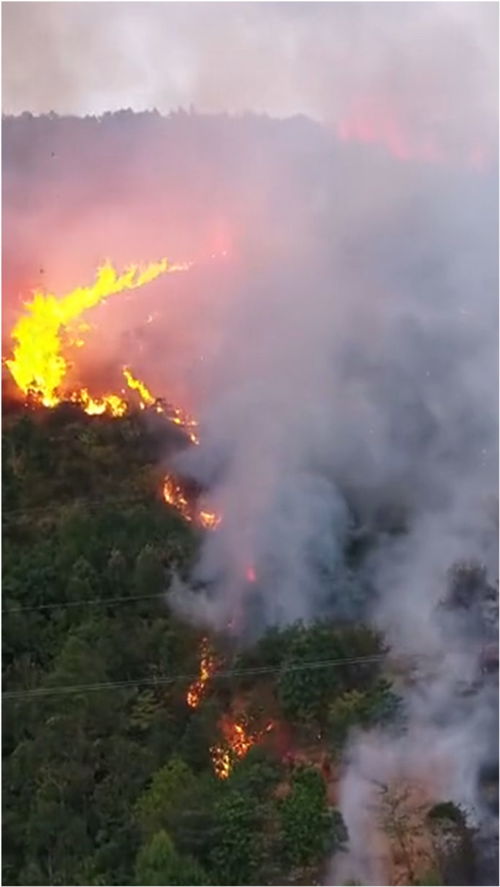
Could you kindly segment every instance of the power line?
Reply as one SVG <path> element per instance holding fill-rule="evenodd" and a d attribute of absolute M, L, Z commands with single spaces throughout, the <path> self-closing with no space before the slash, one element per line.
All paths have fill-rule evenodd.
<path fill-rule="evenodd" d="M 89 605 L 104 605 L 114 603 L 123 603 L 151 599 L 164 598 L 166 593 L 162 592 L 148 595 L 133 595 L 108 598 L 81 599 L 73 601 L 16 607 L 2 609 L 2 614 L 8 614 L 32 611 L 59 609 Z"/>
<path fill-rule="evenodd" d="M 100 682 L 92 684 L 72 685 L 62 685 L 54 687 L 41 687 L 28 690 L 6 691 L 1 694 L 4 700 L 44 697 L 49 695 L 85 693 L 113 689 L 120 689 L 132 686 L 162 686 L 178 682 L 191 682 L 199 679 L 199 673 L 194 674 L 181 674 L 160 678 L 152 678 L 146 677 L 132 680 Z M 372 654 L 374 655 L 340 659 L 318 660 L 284 666 L 266 666 L 243 669 L 235 669 L 217 672 L 212 675 L 210 680 L 255 675 L 311 670 L 321 668 L 332 668 L 369 662 L 379 662 L 385 658 L 385 654 Z"/>

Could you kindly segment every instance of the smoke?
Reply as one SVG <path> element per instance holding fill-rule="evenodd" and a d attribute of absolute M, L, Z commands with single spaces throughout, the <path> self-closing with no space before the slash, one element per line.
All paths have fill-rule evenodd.
<path fill-rule="evenodd" d="M 250 110 L 284 117 L 300 111 L 318 119 L 367 133 L 375 125 L 376 136 L 403 152 L 420 140 L 419 151 L 480 157 L 484 150 L 496 157 L 496 129 L 490 118 L 496 107 L 498 10 L 491 3 L 330 3 L 93 3 L 16 3 L 3 4 L 4 56 L 4 110 L 10 114 L 24 111 L 93 114 L 130 106 L 135 111 L 155 107 L 163 112 L 192 103 L 203 112 L 239 112 Z"/>
<path fill-rule="evenodd" d="M 173 597 L 194 618 L 243 633 L 322 615 L 368 618 L 385 632 L 394 653 L 421 657 L 414 690 L 405 692 L 407 723 L 403 738 L 370 733 L 351 739 L 341 790 L 341 806 L 350 834 L 350 856 L 334 863 L 335 878 L 352 877 L 374 884 L 379 876 L 375 837 L 363 815 L 376 779 L 413 778 L 431 785 L 428 793 L 462 802 L 482 821 L 478 774 L 494 743 L 496 702 L 479 674 L 479 648 L 488 631 L 484 614 L 475 621 L 442 604 L 449 584 L 448 569 L 460 559 L 483 563 L 490 584 L 496 579 L 498 206 L 495 6 L 448 4 L 264 4 L 169 4 L 4 4 L 4 99 L 7 110 L 100 111 L 120 104 L 164 108 L 192 102 L 219 115 L 109 115 L 99 119 L 8 117 L 4 122 L 4 341 L 30 287 L 41 284 L 58 293 L 90 280 L 98 263 L 108 256 L 118 265 L 161 257 L 198 261 L 193 270 L 102 306 L 87 317 L 93 325 L 74 371 L 83 383 L 112 383 L 125 363 L 154 390 L 199 418 L 201 445 L 181 452 L 171 468 L 199 482 L 223 520 L 216 532 L 206 534 L 189 591 L 176 580 Z M 345 550 L 355 536 L 368 540 L 369 553 L 354 567 Z M 226 116 L 247 107 L 280 115 L 305 111 L 315 117 Z M 33 41 L 43 27 L 43 61 Z M 465 697 L 462 687 L 482 684 Z"/>

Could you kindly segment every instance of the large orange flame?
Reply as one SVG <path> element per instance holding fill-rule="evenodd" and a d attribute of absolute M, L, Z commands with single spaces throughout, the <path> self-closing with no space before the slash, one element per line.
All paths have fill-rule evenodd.
<path fill-rule="evenodd" d="M 64 342 L 80 348 L 84 343 L 81 334 L 90 327 L 81 322 L 71 329 L 70 325 L 84 312 L 102 302 L 110 295 L 141 287 L 166 273 L 188 270 L 193 263 L 171 264 L 166 258 L 145 266 L 131 265 L 120 276 L 110 262 L 99 268 L 93 285 L 77 288 L 59 299 L 53 294 L 34 291 L 32 301 L 26 303 L 27 314 L 21 317 L 11 333 L 15 343 L 13 358 L 7 360 L 6 364 L 21 391 L 32 396 L 38 404 L 52 408 L 65 399 L 77 404 L 89 415 L 100 415 L 107 413 L 115 417 L 122 417 L 128 410 L 127 400 L 114 392 L 94 398 L 85 387 L 74 391 L 61 390 L 69 365 L 62 352 Z M 193 444 L 199 444 L 198 422 L 180 407 L 163 404 L 153 395 L 145 383 L 134 375 L 126 365 L 122 370 L 127 386 L 138 394 L 141 409 L 153 407 L 160 413 L 164 413 L 171 422 L 183 429 Z M 188 522 L 194 519 L 205 529 L 214 529 L 220 522 L 220 516 L 205 507 L 193 511 L 180 485 L 174 478 L 167 476 L 164 481 L 163 496 L 167 503 L 176 507 Z"/>
<path fill-rule="evenodd" d="M 120 275 L 110 262 L 106 263 L 98 269 L 95 281 L 91 286 L 78 287 L 59 299 L 53 294 L 35 290 L 32 300 L 24 305 L 28 312 L 20 318 L 12 333 L 15 344 L 12 358 L 7 360 L 6 364 L 18 386 L 24 394 L 30 394 L 45 407 L 54 407 L 62 400 L 61 386 L 69 366 L 62 353 L 62 336 L 65 329 L 83 313 L 101 302 L 111 295 L 141 287 L 164 274 L 188 269 L 190 264 L 171 264 L 165 258 L 145 266 L 131 265 Z M 100 408 L 106 400 L 93 401 L 90 395 L 79 393 L 69 398 L 81 403 L 88 412 L 105 411 Z M 114 412 L 110 404 L 109 410 L 115 415 L 121 414 Z M 78 338 L 75 343 L 80 345 L 82 340 Z"/>

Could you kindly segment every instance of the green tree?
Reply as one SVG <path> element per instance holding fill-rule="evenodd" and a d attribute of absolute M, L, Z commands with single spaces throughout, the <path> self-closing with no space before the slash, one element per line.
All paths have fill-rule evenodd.
<path fill-rule="evenodd" d="M 280 810 L 283 854 L 286 863 L 290 865 L 309 865 L 319 861 L 324 854 L 338 848 L 346 840 L 346 831 L 339 812 L 334 814 L 328 808 L 325 784 L 320 774 L 313 768 L 308 767 L 299 769 L 293 776 L 290 793 L 281 801 Z"/>
<path fill-rule="evenodd" d="M 124 589 L 128 586 L 128 575 L 127 564 L 122 552 L 118 549 L 114 548 L 109 557 L 106 567 L 106 576 L 110 588 L 116 593 L 123 593 Z"/>
<path fill-rule="evenodd" d="M 266 749 L 257 745 L 252 747 L 247 755 L 240 761 L 236 762 L 228 782 L 232 788 L 259 801 L 263 801 L 270 796 L 284 774 L 284 768 L 276 758 L 270 755 Z"/>
<path fill-rule="evenodd" d="M 87 600 L 92 598 L 96 594 L 97 581 L 97 577 L 94 569 L 85 557 L 80 557 L 74 564 L 68 584 L 68 596 L 70 600 Z"/>
<path fill-rule="evenodd" d="M 262 839 L 260 829 L 259 807 L 255 799 L 229 787 L 223 798 L 216 804 L 214 826 L 212 836 L 212 848 L 209 859 L 215 882 L 224 885 L 238 885 L 255 883 L 254 879 L 258 870 L 262 855 Z"/>
<path fill-rule="evenodd" d="M 474 844 L 474 831 L 468 822 L 466 813 L 460 806 L 450 802 L 442 802 L 435 805 L 428 811 L 426 819 L 430 829 L 440 877 L 443 884 L 464 885 L 474 883 L 477 878 L 476 867 L 476 852 Z"/>
<path fill-rule="evenodd" d="M 183 857 L 178 854 L 170 837 L 166 831 L 162 830 L 152 836 L 149 840 L 140 850 L 137 856 L 135 871 L 135 884 L 140 885 L 183 885 L 207 885 L 209 882 L 205 873 L 200 865 L 194 860 L 188 857 Z"/>
<path fill-rule="evenodd" d="M 287 656 L 284 658 L 278 680 L 278 696 L 285 715 L 292 721 L 304 723 L 309 725 L 314 722 L 322 723 L 326 713 L 328 701 L 335 693 L 338 682 L 337 670 L 326 667 L 318 667 L 318 661 L 327 661 L 336 658 L 336 652 L 332 628 L 326 624 L 319 623 L 309 628 L 301 627 L 292 639 Z"/>
<path fill-rule="evenodd" d="M 344 743 L 350 729 L 357 726 L 365 728 L 378 723 L 385 723 L 394 719 L 400 713 L 400 702 L 398 698 L 392 691 L 389 682 L 381 678 L 373 687 L 363 691 L 356 689 L 347 690 L 340 695 L 328 706 L 328 731 L 332 742 L 335 747 L 341 747 Z"/>
<path fill-rule="evenodd" d="M 196 779 L 188 766 L 180 758 L 173 758 L 170 762 L 155 773 L 150 786 L 143 793 L 139 798 L 135 807 L 135 816 L 142 832 L 146 835 L 150 835 L 163 828 L 170 826 L 196 791 Z"/>
<path fill-rule="evenodd" d="M 137 594 L 157 594 L 164 590 L 165 586 L 165 575 L 163 567 L 159 558 L 156 552 L 152 546 L 146 545 L 139 554 L 136 560 L 134 575 L 134 583 Z"/>

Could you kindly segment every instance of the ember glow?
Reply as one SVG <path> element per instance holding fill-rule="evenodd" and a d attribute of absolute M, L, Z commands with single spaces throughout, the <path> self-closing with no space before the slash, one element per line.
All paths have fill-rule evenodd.
<path fill-rule="evenodd" d="M 274 727 L 274 722 L 269 722 L 264 729 L 253 733 L 249 731 L 242 719 L 233 720 L 228 716 L 223 716 L 219 724 L 224 740 L 221 744 L 212 747 L 210 751 L 215 775 L 220 779 L 228 778 L 236 760 L 241 759 L 246 756 L 251 747 L 262 740 Z"/>
<path fill-rule="evenodd" d="M 184 411 L 182 409 L 170 406 L 169 409 L 169 419 L 175 424 L 183 428 L 193 444 L 198 445 L 199 443 L 199 436 L 195 430 L 198 426 L 197 421 Z"/>
<path fill-rule="evenodd" d="M 197 708 L 204 694 L 207 683 L 214 672 L 216 667 L 216 660 L 210 647 L 207 638 L 203 638 L 201 646 L 200 663 L 200 674 L 198 679 L 191 684 L 188 690 L 186 699 L 188 704 L 191 708 Z"/>
<path fill-rule="evenodd" d="M 30 302 L 25 303 L 27 313 L 20 318 L 11 335 L 14 341 L 13 357 L 5 362 L 21 391 L 34 397 L 42 406 L 53 407 L 62 401 L 61 386 L 69 368 L 69 364 L 63 355 L 63 337 L 67 328 L 84 312 L 102 302 L 109 296 L 144 286 L 165 273 L 188 270 L 190 264 L 171 264 L 165 258 L 145 266 L 131 265 L 120 275 L 109 261 L 98 269 L 95 281 L 92 285 L 77 288 L 60 298 L 40 290 L 35 291 Z M 79 391 L 76 396 L 71 395 L 69 399 L 82 404 L 82 408 L 92 413 L 99 412 L 105 399 L 95 402 L 88 394 L 81 396 Z M 78 335 L 77 343 L 80 348 L 83 340 Z"/>
<path fill-rule="evenodd" d="M 408 135 L 398 123 L 394 116 L 390 114 L 382 114 L 379 108 L 376 113 L 369 106 L 359 108 L 353 111 L 351 115 L 340 121 L 337 132 L 341 141 L 351 141 L 382 146 L 394 157 L 401 161 L 414 159 L 426 162 L 438 162 L 444 159 L 442 155 L 434 141 L 430 137 L 416 142 L 410 140 Z"/>
<path fill-rule="evenodd" d="M 486 146 L 477 145 L 464 148 L 462 152 L 452 156 L 440 142 L 435 132 L 412 131 L 409 127 L 405 127 L 402 117 L 398 117 L 397 110 L 387 99 L 365 99 L 353 103 L 349 113 L 340 119 L 337 125 L 337 137 L 344 142 L 354 142 L 381 147 L 398 161 L 414 161 L 430 164 L 456 163 L 480 171 L 488 164 L 488 153 Z"/>

